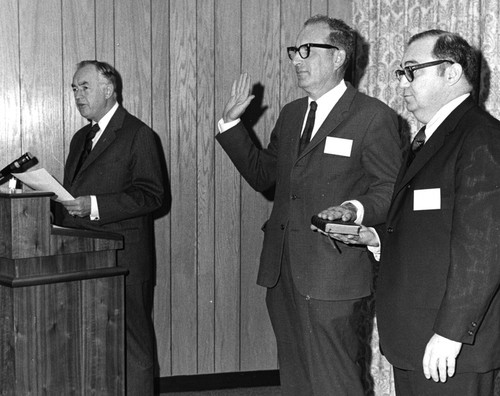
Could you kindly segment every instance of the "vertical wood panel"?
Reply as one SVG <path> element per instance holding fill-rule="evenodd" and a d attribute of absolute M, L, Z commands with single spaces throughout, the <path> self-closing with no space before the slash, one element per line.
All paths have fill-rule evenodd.
<path fill-rule="evenodd" d="M 171 265 L 172 283 L 172 374 L 195 374 L 197 370 L 197 257 L 196 253 L 197 217 L 197 172 L 196 155 L 197 151 L 196 120 L 196 20 L 196 0 L 170 2 L 170 39 L 171 117 L 170 121 L 171 131 L 171 167 L 172 201 L 171 221 L 173 238 L 172 243 L 172 261 Z"/>
<path fill-rule="evenodd" d="M 73 93 L 71 87 L 73 76 L 76 70 L 76 64 L 81 61 L 95 58 L 95 39 L 94 0 L 83 0 L 78 2 L 72 1 L 62 2 L 63 56 L 63 97 L 64 125 L 63 129 L 64 135 L 64 160 L 69 152 L 69 145 L 72 137 L 77 130 L 88 122 L 81 116 L 75 104 Z"/>
<path fill-rule="evenodd" d="M 97 60 L 104 61 L 112 65 L 115 65 L 115 24 L 121 25 L 125 24 L 127 26 L 133 22 L 115 18 L 115 13 L 114 6 L 115 0 L 94 0 L 95 6 L 95 57 Z M 78 2 L 78 0 L 70 0 L 74 1 Z"/>
<path fill-rule="evenodd" d="M 311 17 L 312 15 L 323 14 L 328 14 L 328 0 L 311 0 Z M 333 1 L 337 1 L 339 0 L 335 0 Z"/>
<path fill-rule="evenodd" d="M 115 19 L 120 22 L 115 22 L 115 65 L 123 80 L 123 105 L 127 110 L 147 124 L 151 126 L 151 9 L 150 0 L 121 0 L 115 2 Z"/>
<path fill-rule="evenodd" d="M 302 28 L 305 21 L 310 15 L 310 7 L 308 2 L 290 2 L 282 1 L 281 38 L 282 42 L 281 47 L 285 52 L 284 56 L 286 60 L 282 62 L 281 79 L 281 108 L 287 103 L 300 97 L 304 96 L 304 92 L 297 86 L 297 78 L 293 66 L 286 53 L 286 47 L 295 45 L 297 36 Z"/>
<path fill-rule="evenodd" d="M 2 287 L 0 290 L 0 316 L 2 320 L 0 323 L 0 333 L 4 336 L 0 338 L 0 355 L 5 363 L 0 371 L 0 382 L 4 389 L 15 389 L 16 360 L 11 357 L 15 356 L 15 335 L 12 330 L 14 327 L 14 318 L 13 295 L 12 289 Z"/>
<path fill-rule="evenodd" d="M 18 4 L 17 0 L 7 0 L 2 2 L 2 9 L 0 13 L 0 97 L 0 168 L 5 166 L 21 154 L 21 128 L 20 124 L 21 116 L 19 83 L 20 79 L 19 60 L 18 9 Z"/>
<path fill-rule="evenodd" d="M 19 12 L 21 16 L 19 27 L 20 32 L 21 92 L 22 150 L 31 151 L 45 168 L 62 181 L 64 156 L 62 88 L 62 55 L 61 4 L 60 0 L 19 0 Z"/>
<path fill-rule="evenodd" d="M 163 213 L 156 222 L 157 284 L 155 291 L 155 318 L 160 376 L 271 369 L 276 367 L 275 344 L 264 301 L 265 289 L 255 284 L 263 235 L 260 228 L 269 213 L 271 202 L 248 186 L 215 140 L 216 125 L 230 92 L 232 82 L 242 70 L 250 73 L 254 83 L 261 83 L 263 102 L 252 104 L 265 111 L 249 124 L 264 146 L 283 104 L 305 95 L 297 86 L 295 73 L 286 55 L 286 46 L 293 45 L 304 21 L 312 14 L 323 13 L 351 22 L 352 4 L 350 0 L 269 1 L 254 0 L 3 0 L 0 18 L 0 167 L 5 165 L 23 152 L 30 150 L 39 158 L 40 164 L 61 179 L 70 139 L 78 128 L 86 122 L 76 110 L 70 86 L 77 61 L 94 58 L 114 64 L 124 79 L 124 107 L 153 128 L 161 142 L 169 169 L 173 200 L 170 214 Z"/>
<path fill-rule="evenodd" d="M 272 369 L 277 367 L 274 337 L 268 316 L 265 301 L 265 288 L 256 285 L 257 274 L 263 237 L 262 226 L 269 216 L 271 202 L 262 194 L 255 192 L 246 182 L 242 180 L 241 199 L 241 341 L 241 371 Z M 278 2 L 262 2 L 258 0 L 247 0 L 242 3 L 242 68 L 248 71 L 253 79 L 256 97 L 245 115 L 246 126 L 257 138 L 264 147 L 269 143 L 270 134 L 279 114 L 279 93 L 280 65 L 285 53 L 281 47 L 279 37 L 280 28 L 279 24 L 280 8 Z"/>
<path fill-rule="evenodd" d="M 198 2 L 197 17 L 197 116 L 197 137 L 198 191 L 197 195 L 198 211 L 197 245 L 198 259 L 198 274 L 197 278 L 198 288 L 198 314 L 197 318 L 198 326 L 198 373 L 214 373 L 215 307 L 215 297 L 214 293 L 215 285 L 214 271 L 215 261 L 215 197 L 214 164 L 215 147 L 214 132 L 215 127 L 214 102 L 214 75 L 215 71 L 214 52 L 214 0 L 206 0 Z"/>
<path fill-rule="evenodd" d="M 165 155 L 165 164 L 170 170 L 170 129 L 169 125 L 170 109 L 170 64 L 166 60 L 170 59 L 169 44 L 170 37 L 169 32 L 170 28 L 169 17 L 169 2 L 162 0 L 152 0 L 152 111 L 152 129 L 159 135 Z M 162 214 L 161 218 L 157 219 L 155 223 L 156 253 L 156 281 L 154 307 L 154 320 L 157 338 L 157 346 L 158 362 L 160 370 L 159 376 L 171 376 L 171 286 L 170 282 L 171 276 L 170 268 L 171 262 L 171 239 L 170 216 Z"/>
<path fill-rule="evenodd" d="M 237 171 L 218 144 L 216 150 L 215 172 L 216 192 L 215 215 L 216 220 L 215 293 L 215 332 L 215 370 L 219 372 L 239 370 L 239 347 L 240 267 L 240 177 Z M 232 81 L 239 76 L 241 64 L 241 11 L 239 2 L 230 0 L 216 1 L 215 8 L 216 21 L 215 26 L 215 111 L 217 120 L 221 117 L 224 105 L 229 97 Z"/>

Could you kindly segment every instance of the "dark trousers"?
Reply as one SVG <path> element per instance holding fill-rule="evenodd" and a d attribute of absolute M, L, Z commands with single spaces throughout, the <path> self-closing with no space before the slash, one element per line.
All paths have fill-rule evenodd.
<path fill-rule="evenodd" d="M 494 396 L 494 385 L 496 376 L 499 371 L 495 370 L 485 373 L 457 373 L 452 377 L 448 378 L 446 382 L 442 383 L 426 379 L 423 373 L 423 369 L 412 371 L 402 370 L 394 367 L 395 390 L 397 396 L 490 396 Z"/>
<path fill-rule="evenodd" d="M 316 300 L 299 294 L 293 283 L 288 258 L 284 257 L 280 278 L 277 285 L 267 291 L 266 301 L 277 343 L 282 394 L 288 396 L 306 396 L 310 395 L 321 396 L 329 395 L 350 396 L 364 395 L 361 377 L 361 370 L 357 360 L 360 347 L 356 332 L 356 308 L 361 300 L 337 301 L 326 301 Z"/>
<path fill-rule="evenodd" d="M 125 300 L 126 306 L 126 388 L 128 396 L 145 396 L 154 394 L 154 376 L 155 340 L 152 316 L 153 302 L 153 289 L 152 282 L 148 282 L 133 284 L 126 284 Z"/>

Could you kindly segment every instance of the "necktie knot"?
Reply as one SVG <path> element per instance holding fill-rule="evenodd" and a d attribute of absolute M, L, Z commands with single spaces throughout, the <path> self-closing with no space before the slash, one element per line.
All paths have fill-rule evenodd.
<path fill-rule="evenodd" d="M 426 137 L 425 132 L 425 126 L 423 126 L 418 132 L 415 136 L 411 144 L 411 150 L 408 155 L 407 166 L 409 167 L 410 165 L 413 161 L 418 151 L 421 149 L 425 142 Z"/>
<path fill-rule="evenodd" d="M 85 156 L 89 156 L 88 155 L 92 149 L 93 144 L 93 140 L 95 136 L 99 130 L 100 129 L 98 123 L 95 123 L 90 129 L 87 133 L 85 143 L 85 148 L 84 150 Z"/>
<path fill-rule="evenodd" d="M 423 126 L 418 132 L 415 137 L 412 143 L 412 151 L 415 152 L 419 151 L 425 142 L 426 137 L 425 132 L 425 126 Z"/>
<path fill-rule="evenodd" d="M 99 130 L 100 128 L 98 123 L 97 123 L 93 125 L 88 132 L 86 138 L 86 140 L 92 140 L 95 136 Z"/>

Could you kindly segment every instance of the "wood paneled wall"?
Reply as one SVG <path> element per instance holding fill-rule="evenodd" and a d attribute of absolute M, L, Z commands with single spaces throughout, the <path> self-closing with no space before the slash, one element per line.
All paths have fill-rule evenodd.
<path fill-rule="evenodd" d="M 122 75 L 124 106 L 152 127 L 160 137 L 169 171 L 172 199 L 170 213 L 156 220 L 157 280 L 155 299 L 155 318 L 160 376 L 182 375 L 274 369 L 277 365 L 274 338 L 265 307 L 265 290 L 255 284 L 262 239 L 260 228 L 268 216 L 271 203 L 266 197 L 252 191 L 214 141 L 216 125 L 233 81 L 241 71 L 249 72 L 255 84 L 257 96 L 245 120 L 259 140 L 266 145 L 281 105 L 302 95 L 286 55 L 285 46 L 293 44 L 304 20 L 317 13 L 326 13 L 350 22 L 352 13 L 350 0 L 0 0 L 0 166 L 4 166 L 24 152 L 31 151 L 46 169 L 61 181 L 71 136 L 85 123 L 75 107 L 70 86 L 76 63 L 84 59 L 99 59 L 113 64 Z"/>

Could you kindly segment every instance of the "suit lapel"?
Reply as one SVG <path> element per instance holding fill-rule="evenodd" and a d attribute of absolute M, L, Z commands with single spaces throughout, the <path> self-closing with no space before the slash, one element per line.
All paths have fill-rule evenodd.
<path fill-rule="evenodd" d="M 302 127 L 307 109 L 308 105 L 307 97 L 304 97 L 297 102 L 296 109 L 292 109 L 290 114 L 287 117 L 287 127 L 284 129 L 291 131 L 290 135 L 291 139 L 291 146 L 296 158 L 298 153 Z"/>
<path fill-rule="evenodd" d="M 68 161 L 66 165 L 67 169 L 67 173 L 69 180 L 73 180 L 75 176 L 75 171 L 85 146 L 85 139 L 91 127 L 91 123 L 83 128 L 81 133 L 74 136 L 75 141 L 73 146 L 76 148 L 76 152 L 72 155 L 68 157 Z"/>
<path fill-rule="evenodd" d="M 345 118 L 347 113 L 348 113 L 352 102 L 357 92 L 352 86 L 348 84 L 346 92 L 342 96 L 333 108 L 310 142 L 298 158 L 302 157 L 308 153 L 319 144 L 339 126 Z M 300 137 L 300 130 L 299 135 Z"/>
<path fill-rule="evenodd" d="M 87 159 L 80 169 L 83 170 L 95 161 L 106 149 L 113 141 L 116 137 L 116 132 L 122 127 L 124 119 L 126 112 L 122 107 L 118 107 L 118 108 L 108 124 L 102 135 L 90 153 Z"/>
<path fill-rule="evenodd" d="M 469 97 L 454 110 L 442 123 L 423 146 L 407 169 L 402 168 L 395 185 L 394 195 L 396 196 L 407 184 L 431 159 L 438 152 L 445 142 L 447 138 L 456 128 L 460 120 L 463 116 L 474 104 L 471 98 Z M 406 167 L 406 162 L 401 166 Z"/>

